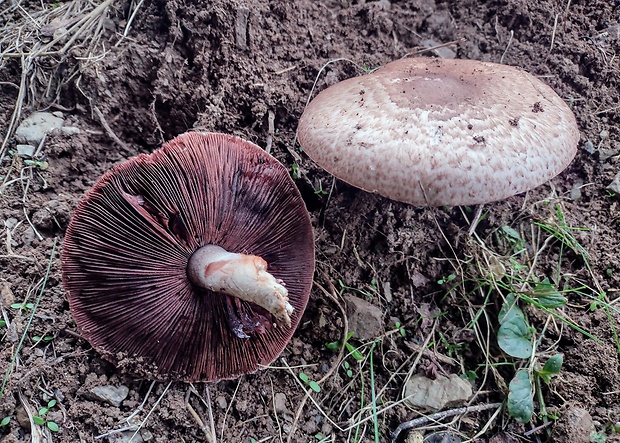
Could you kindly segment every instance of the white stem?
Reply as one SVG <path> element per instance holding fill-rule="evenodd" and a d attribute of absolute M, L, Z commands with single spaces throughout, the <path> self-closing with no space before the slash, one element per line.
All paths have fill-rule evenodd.
<path fill-rule="evenodd" d="M 215 292 L 220 292 L 260 306 L 272 314 L 276 320 L 288 326 L 292 325 L 290 315 L 293 311 L 293 307 L 288 303 L 288 292 L 282 280 L 277 279 L 267 271 L 267 262 L 259 256 L 231 253 L 216 245 L 206 245 L 195 252 L 190 258 L 187 269 L 190 280 L 196 285 Z"/>

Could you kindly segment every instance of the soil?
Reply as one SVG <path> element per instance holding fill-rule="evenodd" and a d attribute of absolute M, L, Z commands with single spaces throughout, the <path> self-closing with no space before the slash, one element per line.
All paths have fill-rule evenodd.
<path fill-rule="evenodd" d="M 503 0 L 315 1 L 219 0 L 194 2 L 150 0 L 138 5 L 125 1 L 111 1 L 96 34 L 80 34 L 66 54 L 39 55 L 20 117 L 38 110 L 62 111 L 66 126 L 79 127 L 79 134 L 50 133 L 42 145 L 45 164 L 33 165 L 5 151 L 0 162 L 2 238 L 0 273 L 3 315 L 10 325 L 0 328 L 0 373 L 12 367 L 0 403 L 0 418 L 11 417 L 0 431 L 1 441 L 129 441 L 138 423 L 144 423 L 132 441 L 173 442 L 208 441 L 210 409 L 219 442 L 284 441 L 387 441 L 398 425 L 421 415 L 400 401 L 407 373 L 470 375 L 476 394 L 472 406 L 504 401 L 516 370 L 530 363 L 505 355 L 496 343 L 498 313 L 510 283 L 523 278 L 522 295 L 532 294 L 533 281 L 545 280 L 565 292 L 568 304 L 546 311 L 522 300 L 520 304 L 537 336 L 535 368 L 558 352 L 565 357 L 562 369 L 535 399 L 535 417 L 525 425 L 509 417 L 506 409 L 472 412 L 441 426 L 456 436 L 484 441 L 588 441 L 590 419 L 594 441 L 620 441 L 613 428 L 620 420 L 620 315 L 618 309 L 620 224 L 616 193 L 606 188 L 619 170 L 620 138 L 620 2 L 609 0 Z M 272 367 L 236 380 L 193 384 L 142 381 L 108 363 L 78 334 L 61 281 L 60 262 L 64 231 L 82 196 L 109 167 L 140 153 L 150 153 L 166 141 L 191 129 L 234 134 L 265 147 L 271 137 L 271 153 L 290 170 L 310 212 L 316 241 L 317 271 L 310 301 L 292 341 Z M 335 179 L 307 158 L 295 142 L 296 125 L 309 97 L 329 85 L 421 49 L 456 41 L 440 54 L 519 66 L 544 80 L 573 108 L 582 134 L 578 154 L 567 170 L 554 180 L 526 194 L 486 206 L 473 236 L 468 233 L 475 208 L 416 208 L 358 190 Z M 350 356 L 343 360 L 325 345 L 342 339 L 345 325 L 340 295 L 360 296 L 380 309 L 382 332 L 370 340 L 351 340 L 365 359 L 359 362 Z M 0 131 L 11 151 L 16 143 L 9 130 L 23 68 L 22 59 L 0 54 Z M 34 19 L 46 25 L 44 13 L 67 4 L 25 1 L 18 7 L 1 4 L 0 25 L 30 27 Z M 117 406 L 92 396 L 91 387 L 108 385 L 128 387 L 127 397 Z M 59 432 L 44 432 L 45 426 L 31 427 L 25 409 L 35 412 L 54 398 L 57 402 L 43 418 L 58 424 Z M 296 376 L 301 371 L 320 383 L 320 392 L 305 400 L 306 385 Z M 370 386 L 374 384 L 378 410 L 375 440 Z M 30 324 L 31 309 L 11 307 L 19 303 L 35 303 L 43 294 Z M 76 16 L 92 7 L 76 1 Z M 270 115 L 274 115 L 274 134 L 269 134 Z M 580 423 L 569 422 L 577 409 Z M 17 348 L 20 359 L 10 366 Z M 418 353 L 422 344 L 432 352 Z"/>

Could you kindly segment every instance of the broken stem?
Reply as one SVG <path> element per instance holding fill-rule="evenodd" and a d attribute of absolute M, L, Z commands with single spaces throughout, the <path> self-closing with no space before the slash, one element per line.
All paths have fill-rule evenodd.
<path fill-rule="evenodd" d="M 293 311 L 293 307 L 288 303 L 288 292 L 282 280 L 277 279 L 267 271 L 267 264 L 265 260 L 257 256 L 229 252 L 216 245 L 206 245 L 196 251 L 191 257 L 188 264 L 188 276 L 194 285 L 216 292 L 220 292 L 260 306 L 273 315 L 275 319 L 287 326 L 291 325 L 290 315 Z"/>

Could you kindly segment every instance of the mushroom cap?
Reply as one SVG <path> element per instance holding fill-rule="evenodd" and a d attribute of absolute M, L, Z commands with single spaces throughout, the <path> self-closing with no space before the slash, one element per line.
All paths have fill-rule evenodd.
<path fill-rule="evenodd" d="M 454 59 L 408 58 L 395 61 L 370 74 L 340 82 L 321 92 L 304 111 L 298 127 L 298 139 L 303 149 L 313 160 L 335 176 L 354 186 L 399 201 L 421 206 L 460 205 L 478 204 L 499 200 L 531 189 L 547 181 L 562 171 L 576 155 L 579 133 L 574 115 L 568 106 L 549 86 L 521 69 L 493 63 Z"/>
<path fill-rule="evenodd" d="M 269 364 L 280 354 L 294 333 L 308 301 L 314 270 L 314 247 L 311 223 L 302 198 L 286 169 L 276 160 L 256 145 L 233 136 L 208 133 L 186 133 L 172 140 L 150 155 L 140 155 L 116 166 L 100 178 L 80 203 L 66 232 L 62 256 L 63 284 L 68 294 L 71 312 L 83 337 L 107 359 L 144 378 L 201 381 L 235 378 Z M 265 332 L 246 339 L 237 338 L 228 325 L 225 295 L 194 287 L 188 278 L 186 267 L 193 252 L 207 244 L 215 244 L 231 252 L 258 255 L 268 262 L 269 272 L 286 283 L 290 303 L 294 308 L 290 327 L 275 324 Z M 241 312 L 252 313 L 255 306 L 241 300 Z"/>

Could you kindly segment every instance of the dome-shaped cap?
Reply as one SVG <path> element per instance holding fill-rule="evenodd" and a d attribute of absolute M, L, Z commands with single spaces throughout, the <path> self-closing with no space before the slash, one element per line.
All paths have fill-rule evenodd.
<path fill-rule="evenodd" d="M 568 106 L 551 88 L 535 77 L 515 67 L 469 60 L 450 60 L 426 58 L 409 58 L 395 61 L 370 74 L 340 82 L 321 92 L 309 105 L 301 117 L 298 130 L 299 141 L 305 152 L 328 172 L 354 186 L 400 201 L 422 206 L 479 204 L 502 199 L 532 189 L 560 173 L 570 162 L 576 153 L 579 133 L 574 115 Z"/>
<path fill-rule="evenodd" d="M 314 250 L 312 228 L 302 198 L 286 170 L 279 162 L 255 145 L 233 136 L 218 134 L 187 133 L 173 140 L 151 155 L 140 155 L 117 166 L 103 176 L 80 203 L 67 230 L 62 255 L 63 284 L 68 294 L 72 314 L 82 335 L 109 360 L 147 378 L 201 381 L 231 378 L 255 371 L 261 366 L 271 363 L 285 347 L 299 322 L 308 300 L 314 269 Z M 290 325 L 273 323 L 267 311 L 247 301 L 230 302 L 230 296 L 196 287 L 188 276 L 188 262 L 194 252 L 205 245 L 215 245 L 232 253 L 252 254 L 262 258 L 277 281 L 285 283 L 291 308 Z M 250 334 L 243 333 L 250 321 Z"/>

